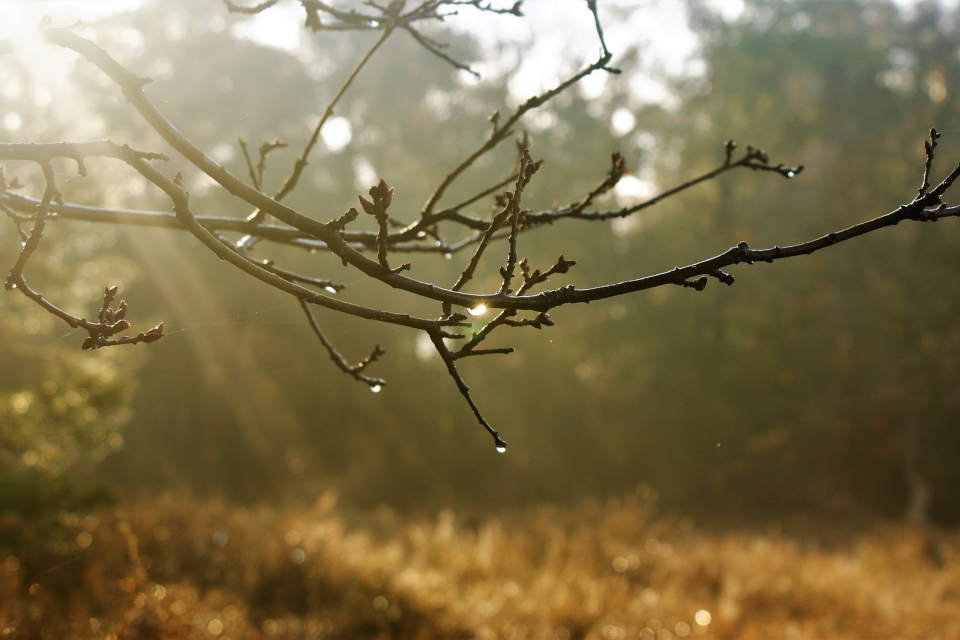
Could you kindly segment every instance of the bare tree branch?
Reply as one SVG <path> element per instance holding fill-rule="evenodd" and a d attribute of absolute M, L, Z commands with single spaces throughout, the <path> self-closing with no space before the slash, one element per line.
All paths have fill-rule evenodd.
<path fill-rule="evenodd" d="M 735 142 L 726 141 L 722 165 L 633 206 L 612 210 L 591 209 L 596 201 L 615 188 L 628 170 L 620 153 L 613 153 L 605 177 L 570 205 L 543 211 L 521 209 L 522 193 L 541 163 L 531 160 L 526 136 L 520 136 L 520 159 L 507 178 L 448 208 L 439 207 L 450 186 L 481 158 L 512 136 L 521 118 L 597 71 L 615 73 L 595 0 L 587 0 L 601 49 L 596 61 L 521 104 L 501 123 L 498 112 L 491 117 L 491 131 L 480 145 L 442 177 L 413 222 L 405 225 L 387 214 L 394 201 L 394 190 L 383 178 L 359 199 L 361 210 L 376 220 L 376 232 L 350 229 L 361 211 L 325 212 L 325 221 L 306 215 L 280 202 L 297 187 L 322 129 L 349 88 L 395 29 L 406 31 L 425 49 L 461 70 L 470 68 L 447 55 L 445 45 L 424 34 L 422 22 L 443 20 L 462 8 L 520 16 L 521 3 L 502 9 L 481 0 L 425 0 L 415 3 L 396 0 L 382 5 L 370 0 L 363 11 L 339 9 L 321 0 L 300 0 L 308 27 L 316 31 L 380 31 L 379 36 L 335 92 L 282 185 L 272 199 L 263 191 L 267 157 L 284 142 L 262 142 L 256 166 L 245 141 L 239 140 L 250 182 L 245 182 L 214 161 L 170 122 L 143 90 L 150 80 L 136 76 L 93 42 L 67 29 L 42 29 L 42 40 L 75 51 L 102 70 L 122 91 L 130 105 L 176 151 L 255 213 L 245 218 L 194 214 L 179 171 L 172 179 L 151 163 L 168 158 L 163 154 L 138 151 L 110 141 L 0 144 L 0 160 L 22 161 L 39 165 L 46 185 L 40 199 L 13 192 L 21 185 L 0 175 L 0 209 L 16 226 L 23 245 L 5 283 L 8 290 L 18 290 L 52 315 L 88 333 L 83 349 L 155 341 L 163 336 L 163 324 L 137 336 L 115 337 L 130 327 L 124 300 L 113 306 L 118 289 L 107 286 L 96 322 L 75 316 L 54 305 L 27 284 L 23 273 L 40 244 L 46 224 L 57 218 L 186 230 L 217 256 L 253 278 L 297 298 L 319 340 L 339 369 L 378 392 L 385 381 L 364 374 L 365 369 L 384 354 L 379 345 L 362 362 L 351 366 L 321 330 L 311 304 L 365 319 L 426 331 L 469 408 L 502 452 L 507 446 L 480 411 L 455 363 L 467 356 L 512 353 L 511 347 L 479 348 L 498 327 L 543 329 L 554 324 L 547 312 L 558 306 L 600 300 L 667 285 L 703 290 L 711 278 L 730 286 L 735 282 L 730 267 L 806 255 L 903 221 L 933 222 L 945 217 L 960 217 L 960 207 L 949 207 L 943 198 L 960 174 L 960 165 L 932 189 L 929 181 L 939 134 L 934 128 L 925 144 L 924 174 L 916 198 L 894 211 L 799 244 L 756 250 L 744 243 L 714 256 L 669 271 L 583 289 L 568 285 L 532 294 L 552 276 L 566 273 L 577 263 L 561 255 L 547 271 L 532 268 L 518 253 L 519 234 L 564 219 L 599 221 L 628 216 L 737 168 L 795 177 L 804 167 L 772 164 L 764 151 L 750 147 L 737 159 Z M 357 304 L 327 295 L 340 293 L 346 285 L 248 255 L 259 240 L 335 254 L 345 265 L 411 297 L 443 304 L 440 318 L 428 319 Z M 122 161 L 164 192 L 173 205 L 173 213 L 97 207 L 63 202 L 51 162 L 57 158 L 73 159 L 81 176 L 87 175 L 86 157 L 106 157 Z M 411 265 L 390 266 L 390 252 L 438 252 L 446 255 L 469 248 L 474 251 L 451 289 L 403 274 Z M 503 239 L 507 253 L 498 290 L 487 293 L 467 293 L 462 290 L 475 276 L 486 249 Z M 452 312 L 455 305 L 476 314 L 483 309 L 499 309 L 498 315 L 470 336 L 449 332 L 448 328 L 469 326 L 464 315 Z M 270 9 L 277 0 L 246 6 L 224 0 L 229 11 L 251 15 Z M 497 208 L 477 218 L 467 208 L 492 195 Z M 24 48 L 22 41 L 0 41 L 0 55 Z M 459 232 L 454 241 L 445 240 L 451 226 Z M 236 243 L 220 234 L 244 234 Z M 514 294 L 518 265 L 523 282 Z M 513 182 L 513 191 L 498 193 Z"/>

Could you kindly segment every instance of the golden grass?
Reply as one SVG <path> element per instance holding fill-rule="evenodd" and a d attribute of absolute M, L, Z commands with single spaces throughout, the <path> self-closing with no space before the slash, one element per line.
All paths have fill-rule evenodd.
<path fill-rule="evenodd" d="M 779 535 L 738 532 L 711 535 L 672 520 L 652 518 L 652 499 L 644 495 L 576 509 L 538 508 L 503 519 L 466 519 L 444 510 L 433 520 L 404 520 L 383 509 L 348 527 L 332 510 L 335 498 L 330 492 L 309 508 L 241 508 L 171 496 L 88 515 L 60 513 L 56 521 L 28 521 L 9 515 L 0 517 L 0 630 L 9 638 L 61 638 L 78 637 L 240 639 L 257 638 L 370 638 L 587 639 L 594 640 L 702 638 L 960 638 L 960 536 L 886 528 L 848 538 L 831 549 Z"/>

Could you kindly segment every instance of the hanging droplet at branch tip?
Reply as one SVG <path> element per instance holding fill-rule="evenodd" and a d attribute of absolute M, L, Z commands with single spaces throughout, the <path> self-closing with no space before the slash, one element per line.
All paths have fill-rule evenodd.
<path fill-rule="evenodd" d="M 501 444 L 496 447 L 497 452 L 500 453 L 505 453 L 506 451 L 506 446 Z"/>
<path fill-rule="evenodd" d="M 450 253 L 444 253 L 443 258 L 444 256 L 444 259 L 448 260 L 452 258 L 452 254 Z"/>
<path fill-rule="evenodd" d="M 479 316 L 486 312 L 487 308 L 485 304 L 481 304 L 473 308 L 467 308 L 468 313 L 473 316 Z"/>
<path fill-rule="evenodd" d="M 324 289 L 328 292 L 332 294 L 336 294 L 338 292 L 337 291 L 334 287 L 330 286 L 325 286 Z"/>
<path fill-rule="evenodd" d="M 382 389 L 381 385 L 374 385 L 370 387 L 370 391 L 373 393 L 379 393 Z"/>

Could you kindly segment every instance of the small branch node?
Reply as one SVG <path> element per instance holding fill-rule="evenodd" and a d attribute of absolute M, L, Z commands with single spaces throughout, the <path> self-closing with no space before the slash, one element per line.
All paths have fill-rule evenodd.
<path fill-rule="evenodd" d="M 937 142 L 941 135 L 935 128 L 931 128 L 929 134 L 929 139 L 924 141 L 925 161 L 922 183 L 918 191 L 918 198 L 924 196 L 929 186 L 929 177 L 932 164 L 934 157 L 934 151 L 937 145 Z"/>
<path fill-rule="evenodd" d="M 326 226 L 332 230 L 338 232 L 344 231 L 347 225 L 357 219 L 359 213 L 356 208 L 351 207 L 349 210 L 331 222 L 328 222 Z"/>
<path fill-rule="evenodd" d="M 370 188 L 368 192 L 373 202 L 366 200 L 361 194 L 358 198 L 364 211 L 376 219 L 379 229 L 377 237 L 378 255 L 378 260 L 381 267 L 394 273 L 389 267 L 387 255 L 389 236 L 389 229 L 387 209 L 393 201 L 394 190 L 382 178 L 378 185 Z M 405 267 L 401 266 L 400 271 Z"/>
<path fill-rule="evenodd" d="M 703 291 L 707 285 L 708 279 L 706 276 L 702 276 L 691 281 L 689 280 L 682 280 L 679 284 L 684 287 L 688 288 L 692 288 L 698 291 Z"/>
<path fill-rule="evenodd" d="M 737 144 L 733 138 L 727 140 L 724 144 L 725 152 L 725 161 L 723 166 L 729 166 L 732 160 L 732 156 L 737 147 Z"/>
<path fill-rule="evenodd" d="M 733 285 L 735 281 L 734 276 L 721 270 L 717 269 L 709 272 L 709 275 L 715 278 L 721 282 L 729 286 Z"/>

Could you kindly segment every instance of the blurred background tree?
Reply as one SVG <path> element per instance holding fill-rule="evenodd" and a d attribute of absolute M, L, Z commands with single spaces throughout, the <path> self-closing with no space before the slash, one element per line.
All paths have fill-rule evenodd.
<path fill-rule="evenodd" d="M 3 435 L 4 459 L 65 470 L 69 438 L 98 453 L 126 446 L 97 467 L 100 479 L 136 492 L 176 487 L 243 500 L 310 497 L 322 486 L 338 486 L 349 504 L 429 510 L 450 502 L 474 509 L 617 494 L 647 482 L 660 493 L 662 508 L 708 519 L 766 519 L 804 513 L 847 520 L 869 514 L 900 519 L 911 505 L 942 524 L 960 520 L 956 483 L 958 373 L 958 231 L 948 223 L 901 226 L 804 259 L 738 271 L 735 287 L 710 286 L 700 295 L 674 286 L 554 313 L 557 325 L 535 335 L 512 334 L 517 353 L 463 366 L 492 423 L 510 426 L 510 454 L 491 456 L 440 363 L 410 332 L 324 317 L 344 353 L 356 358 L 379 340 L 389 354 L 376 371 L 392 384 L 376 396 L 332 368 L 293 301 L 247 283 L 185 235 L 158 230 L 63 227 L 52 232 L 70 258 L 44 286 L 82 286 L 87 273 L 124 282 L 145 320 L 165 320 L 169 336 L 149 350 L 73 354 L 75 369 L 50 370 L 57 327 L 4 295 Z M 700 50 L 683 75 L 659 73 L 646 64 L 643 47 L 616 53 L 626 73 L 600 96 L 572 92 L 528 119 L 533 155 L 547 161 L 526 195 L 534 207 L 573 200 L 593 186 L 612 149 L 621 149 L 635 173 L 612 197 L 622 202 L 693 177 L 723 160 L 722 141 L 732 137 L 808 168 L 792 183 L 752 175 L 726 176 L 633 218 L 606 226 L 577 223 L 546 228 L 524 237 L 524 252 L 536 265 L 554 260 L 553 246 L 580 263 L 569 280 L 579 287 L 656 271 L 711 255 L 743 240 L 765 246 L 801 241 L 893 209 L 915 192 L 923 160 L 921 139 L 931 125 L 943 132 L 941 169 L 957 152 L 957 11 L 935 4 L 750 0 L 740 15 L 724 17 L 713 4 L 689 3 L 689 16 Z M 215 159 L 242 174 L 236 140 L 287 139 L 292 148 L 274 152 L 267 182 L 275 185 L 310 130 L 309 123 L 370 41 L 370 35 L 340 34 L 309 38 L 295 53 L 264 46 L 236 35 L 244 20 L 215 3 L 146 3 L 138 11 L 110 16 L 93 24 L 99 44 L 156 81 L 150 91 L 170 119 Z M 290 203 L 304 211 L 345 209 L 382 174 L 411 202 L 423 202 L 439 177 L 485 136 L 489 111 L 511 104 L 510 69 L 476 84 L 406 39 L 396 39 L 357 81 Z M 158 141 L 93 67 L 77 63 L 69 84 L 89 106 L 81 118 L 65 116 L 59 97 L 39 102 L 26 74 L 11 101 L 32 141 L 108 137 L 151 149 Z M 68 197 L 150 209 L 168 206 L 141 181 L 125 175 L 100 184 L 70 182 Z M 246 214 L 203 177 L 184 171 L 197 212 Z M 513 150 L 506 149 L 461 184 L 464 196 L 496 180 Z M 349 283 L 356 298 L 405 309 L 401 295 L 364 280 Z M 421 257 L 414 265 L 453 283 L 465 258 Z M 482 56 L 481 44 L 457 34 L 455 54 L 466 62 Z M 657 101 L 636 91 L 637 78 L 655 79 L 669 90 Z M 2 256 L 8 264 L 19 247 L 7 226 Z M 524 59 L 521 45 L 499 52 L 505 66 Z M 294 267 L 318 258 L 292 252 L 277 254 Z M 99 289 L 72 298 L 95 308 Z M 336 258 L 322 263 L 331 275 L 342 273 Z M 610 12 L 643 12 L 645 8 L 611 5 Z M 73 408 L 60 419 L 56 401 Z M 28 434 L 43 432 L 47 448 Z"/>

